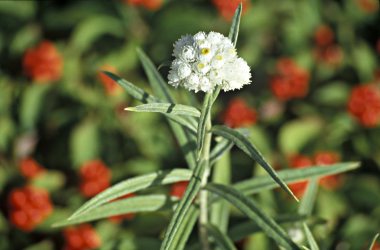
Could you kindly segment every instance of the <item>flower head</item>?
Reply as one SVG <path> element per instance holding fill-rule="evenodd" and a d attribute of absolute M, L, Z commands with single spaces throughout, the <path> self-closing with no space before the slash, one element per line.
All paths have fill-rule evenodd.
<path fill-rule="evenodd" d="M 239 89 L 244 85 L 249 84 L 251 76 L 250 69 L 246 62 L 241 58 L 237 57 L 236 51 L 232 42 L 221 34 L 216 32 L 211 32 L 207 34 L 204 32 L 199 32 L 193 36 L 189 35 L 182 36 L 174 45 L 173 55 L 175 58 L 172 63 L 170 72 L 168 76 L 169 84 L 175 87 L 182 86 L 189 90 L 196 91 L 211 92 L 217 86 L 221 86 L 224 91 Z"/>

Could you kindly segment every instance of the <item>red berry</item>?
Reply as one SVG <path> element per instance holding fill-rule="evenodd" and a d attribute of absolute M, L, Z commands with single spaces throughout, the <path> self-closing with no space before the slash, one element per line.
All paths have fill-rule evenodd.
<path fill-rule="evenodd" d="M 367 84 L 365 85 L 361 85 L 354 87 L 349 98 L 348 105 L 348 109 L 349 113 L 353 116 L 365 127 L 375 127 L 379 125 L 380 119 L 380 91 L 375 85 Z"/>
<path fill-rule="evenodd" d="M 39 83 L 45 83 L 58 80 L 61 76 L 63 67 L 63 61 L 61 56 L 57 50 L 52 42 L 48 41 L 44 41 L 40 43 L 40 44 L 33 48 L 28 49 L 24 55 L 23 61 L 23 65 L 26 75 L 30 77 Z"/>
<path fill-rule="evenodd" d="M 26 158 L 22 160 L 21 161 L 19 165 L 21 173 L 25 178 L 32 179 L 38 176 L 44 172 L 45 171 L 43 167 L 39 164 L 34 159 L 30 158 Z"/>
<path fill-rule="evenodd" d="M 103 85 L 104 88 L 106 93 L 109 95 L 113 95 L 118 93 L 121 89 L 120 85 L 119 85 L 112 79 L 108 76 L 102 72 L 98 72 L 98 77 Z M 117 72 L 116 68 L 112 67 L 114 66 L 107 65 L 103 65 L 100 70 L 105 71 L 111 72 L 116 74 Z"/>
<path fill-rule="evenodd" d="M 234 15 L 236 9 L 241 2 L 243 5 L 243 13 L 245 13 L 250 6 L 250 1 L 246 0 L 212 0 L 212 2 L 214 5 L 218 10 L 220 14 L 221 15 L 227 20 L 231 20 Z"/>
<path fill-rule="evenodd" d="M 182 182 L 178 182 L 171 185 L 170 194 L 170 195 L 181 199 L 184 194 L 188 185 L 189 181 L 180 181 Z"/>
<path fill-rule="evenodd" d="M 229 103 L 227 107 L 222 116 L 222 119 L 225 124 L 230 127 L 234 128 L 238 127 L 249 126 L 255 124 L 257 119 L 257 115 L 256 110 L 248 106 L 244 100 L 240 98 L 236 98 L 229 102 Z"/>

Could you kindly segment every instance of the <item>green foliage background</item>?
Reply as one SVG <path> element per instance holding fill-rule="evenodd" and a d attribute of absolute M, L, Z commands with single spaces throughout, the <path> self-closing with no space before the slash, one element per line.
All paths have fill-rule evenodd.
<path fill-rule="evenodd" d="M 121 111 L 124 107 L 138 105 L 125 92 L 115 96 L 106 95 L 96 73 L 103 64 L 115 65 L 122 77 L 151 93 L 146 77 L 138 60 L 136 48 L 140 47 L 159 65 L 171 59 L 172 44 L 182 35 L 202 30 L 228 33 L 229 23 L 222 18 L 210 1 L 165 1 L 163 7 L 154 12 L 133 7 L 116 0 L 110 1 L 57 1 L 0 1 L 0 249 L 55 249 L 62 245 L 61 228 L 50 228 L 52 223 L 65 218 L 86 200 L 78 192 L 78 169 L 84 161 L 100 158 L 112 169 L 112 183 L 157 170 L 187 167 L 166 121 L 161 115 Z M 245 98 L 250 105 L 259 111 L 258 124 L 248 128 L 251 139 L 270 161 L 286 168 L 286 155 L 292 153 L 312 154 L 317 151 L 328 150 L 340 153 L 343 161 L 361 161 L 362 167 L 358 170 L 345 174 L 344 185 L 336 191 L 320 189 L 314 214 L 326 221 L 313 227 L 314 235 L 324 249 L 363 249 L 380 227 L 380 128 L 365 129 L 347 113 L 346 103 L 352 87 L 362 83 L 374 82 L 374 71 L 379 68 L 379 55 L 376 48 L 380 33 L 379 11 L 369 14 L 359 8 L 356 0 L 338 1 L 265 1 L 255 0 L 242 19 L 237 49 L 240 56 L 247 60 L 253 71 L 253 83 L 242 90 L 220 95 L 213 113 L 214 124 L 221 122 L 220 115 L 229 99 L 238 96 Z M 53 215 L 32 233 L 23 233 L 7 222 L 7 195 L 12 188 L 26 184 L 20 175 L 16 163 L 24 153 L 26 145 L 31 145 L 27 151 L 49 171 L 49 177 L 35 184 L 49 189 L 55 208 Z M 106 249 L 116 246 L 120 249 L 153 249 L 170 218 L 169 212 L 139 214 L 134 220 L 118 225 L 105 220 L 94 223 Z M 309 94 L 304 98 L 285 103 L 281 114 L 272 119 L 261 119 L 264 104 L 273 98 L 268 83 L 277 59 L 284 56 L 292 58 L 311 73 Z M 22 57 L 26 49 L 45 39 L 54 41 L 64 60 L 64 71 L 62 79 L 51 85 L 36 85 L 22 73 Z M 340 66 L 333 68 L 317 63 L 313 56 L 313 34 L 320 24 L 328 24 L 335 31 L 335 39 L 344 52 L 344 59 Z M 283 193 L 267 191 L 255 196 L 270 215 L 293 213 L 296 207 Z M 233 150 L 231 156 L 232 165 L 231 174 L 233 182 L 254 176 L 261 171 L 251 160 L 240 152 Z M 244 249 L 273 249 L 273 243 L 260 232 L 248 237 Z M 172 91 L 183 103 L 199 105 L 199 100 L 192 98 L 183 90 Z M 238 211 L 232 210 L 232 225 L 244 219 Z M 154 188 L 153 193 L 168 193 L 168 188 Z M 165 77 L 168 69 L 164 67 L 160 71 Z"/>

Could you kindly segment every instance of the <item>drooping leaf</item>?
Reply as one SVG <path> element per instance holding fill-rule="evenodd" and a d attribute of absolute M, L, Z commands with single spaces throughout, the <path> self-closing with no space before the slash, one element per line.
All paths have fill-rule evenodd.
<path fill-rule="evenodd" d="M 183 223 L 187 213 L 189 213 L 189 209 L 195 197 L 198 193 L 201 187 L 201 179 L 205 170 L 207 165 L 206 161 L 201 160 L 198 163 L 190 180 L 184 195 L 183 196 L 175 210 L 165 234 L 160 250 L 164 250 L 175 249 L 174 243 L 178 242 L 178 238 L 181 237 L 179 229 L 181 224 Z"/>
<path fill-rule="evenodd" d="M 212 183 L 205 186 L 205 189 L 211 192 L 216 194 L 224 199 L 228 201 L 234 206 L 251 219 L 256 222 L 259 227 L 262 228 L 265 233 L 286 249 L 300 249 L 288 236 L 284 230 L 271 218 L 262 211 L 253 200 L 243 195 L 239 191 L 232 187 L 226 186 L 219 184 L 214 184 Z"/>
<path fill-rule="evenodd" d="M 277 174 L 270 165 L 264 158 L 261 154 L 247 138 L 239 132 L 225 126 L 215 126 L 212 128 L 212 132 L 229 140 L 233 142 L 237 146 L 244 152 L 248 155 L 264 168 L 271 177 L 276 182 L 289 194 L 296 200 L 298 200 L 296 196 L 292 192 L 284 182 Z"/>
<path fill-rule="evenodd" d="M 156 211 L 160 209 L 167 208 L 171 208 L 172 204 L 166 195 L 138 195 L 140 196 L 133 197 L 111 202 L 95 208 L 90 211 L 92 212 L 84 213 L 72 219 L 65 220 L 54 224 L 53 226 L 56 227 L 66 226 L 70 225 L 77 224 L 117 215 L 140 212 Z"/>
<path fill-rule="evenodd" d="M 148 103 L 150 104 L 145 104 L 134 107 L 131 107 L 125 108 L 125 110 L 137 112 L 155 112 L 167 114 L 178 115 L 189 116 L 200 117 L 200 111 L 197 109 L 193 107 L 185 105 L 180 104 L 164 103 Z"/>
<path fill-rule="evenodd" d="M 356 162 L 348 162 L 346 163 L 339 163 L 327 166 L 317 166 L 299 169 L 283 170 L 277 172 L 280 178 L 281 178 L 287 183 L 292 183 L 308 179 L 314 177 L 321 177 L 340 173 L 356 169 L 361 165 Z M 260 191 L 265 190 L 272 189 L 278 187 L 278 184 L 273 182 L 271 178 L 267 176 L 257 176 L 257 177 L 239 182 L 233 185 L 235 188 L 247 195 L 260 192 Z"/>
<path fill-rule="evenodd" d="M 222 232 L 221 232 L 219 228 L 211 224 L 207 224 L 206 227 L 207 230 L 212 237 L 220 248 L 220 249 L 227 250 L 236 250 L 236 248 L 234 245 L 234 244 L 231 239 L 227 235 Z"/>
<path fill-rule="evenodd" d="M 230 29 L 229 34 L 229 38 L 232 42 L 235 47 L 237 42 L 238 37 L 240 22 L 242 10 L 242 3 L 240 3 L 235 12 Z"/>
<path fill-rule="evenodd" d="M 153 173 L 132 178 L 128 179 L 117 184 L 109 188 L 97 195 L 93 198 L 80 207 L 69 219 L 73 219 L 79 216 L 84 213 L 93 209 L 112 200 L 120 197 L 127 194 L 148 188 L 160 185 L 168 184 L 181 181 L 189 180 L 191 176 L 192 172 L 186 169 L 174 169 L 172 170 L 164 171 L 160 171 Z"/>

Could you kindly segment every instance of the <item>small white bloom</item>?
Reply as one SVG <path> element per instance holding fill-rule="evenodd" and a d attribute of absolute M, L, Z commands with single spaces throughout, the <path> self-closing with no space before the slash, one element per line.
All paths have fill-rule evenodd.
<path fill-rule="evenodd" d="M 250 68 L 244 60 L 238 57 L 235 49 L 232 43 L 228 38 L 217 32 L 211 32 L 207 34 L 203 32 L 198 32 L 193 36 L 187 35 L 180 38 L 174 45 L 173 55 L 175 59 L 172 63 L 168 78 L 170 84 L 176 87 L 182 86 L 189 90 L 197 92 L 199 91 L 208 92 L 213 91 L 217 85 L 221 86 L 224 91 L 239 89 L 243 86 L 251 82 L 251 77 Z"/>
<path fill-rule="evenodd" d="M 179 65 L 178 70 L 178 75 L 180 79 L 183 79 L 187 77 L 191 74 L 191 68 L 188 64 L 184 63 L 183 63 Z"/>

